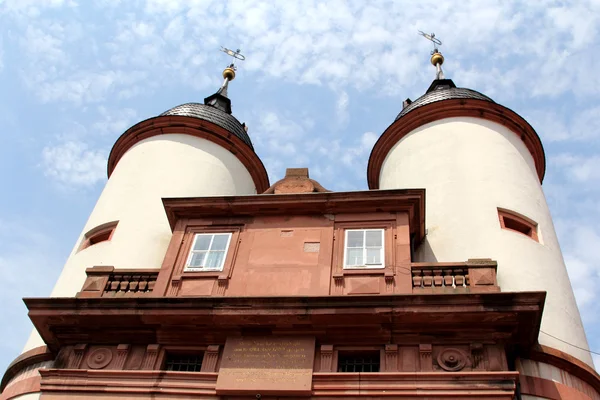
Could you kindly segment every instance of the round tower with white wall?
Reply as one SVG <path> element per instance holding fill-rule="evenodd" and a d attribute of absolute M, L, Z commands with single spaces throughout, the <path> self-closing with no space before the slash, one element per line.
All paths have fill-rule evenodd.
<path fill-rule="evenodd" d="M 225 82 L 218 92 L 205 99 L 205 104 L 189 103 L 172 108 L 158 116 L 138 123 L 122 134 L 113 147 L 108 160 L 108 181 L 57 281 L 51 297 L 73 297 L 81 290 L 86 277 L 86 269 L 93 266 L 111 266 L 117 269 L 160 269 L 171 237 L 171 231 L 161 198 L 239 195 L 261 193 L 269 187 L 267 172 L 254 150 L 245 126 L 232 115 L 230 101 L 227 97 L 227 83 L 235 76 L 232 67 L 224 71 Z M 35 330 L 23 351 L 45 345 Z"/>
<path fill-rule="evenodd" d="M 519 115 L 482 94 L 472 90 L 456 87 L 451 80 L 438 75 L 425 94 L 413 102 L 405 101 L 404 108 L 375 144 L 369 160 L 368 181 L 370 189 L 426 188 L 427 237 L 415 251 L 414 262 L 451 262 L 477 258 L 490 258 L 498 262 L 497 278 L 502 291 L 547 291 L 539 340 L 540 344 L 593 366 L 588 347 L 587 340 L 541 183 L 545 172 L 545 159 L 542 144 L 534 129 Z M 442 59 L 438 52 L 432 58 L 440 74 Z"/>

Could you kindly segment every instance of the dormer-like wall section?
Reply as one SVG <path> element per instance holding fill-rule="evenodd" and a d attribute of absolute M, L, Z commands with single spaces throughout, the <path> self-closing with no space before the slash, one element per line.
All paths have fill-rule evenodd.
<path fill-rule="evenodd" d="M 424 236 L 424 190 L 394 190 L 390 191 L 335 193 L 330 192 L 272 195 L 185 199 L 164 199 L 164 206 L 174 233 L 152 295 L 181 296 L 316 296 L 333 295 L 410 293 L 412 289 L 411 274 L 411 245 L 418 244 Z"/>

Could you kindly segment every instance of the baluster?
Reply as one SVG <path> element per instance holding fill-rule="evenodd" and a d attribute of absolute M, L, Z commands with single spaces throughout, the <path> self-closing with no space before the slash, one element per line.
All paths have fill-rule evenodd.
<path fill-rule="evenodd" d="M 463 287 L 465 282 L 464 271 L 463 269 L 456 269 L 455 272 L 455 282 L 457 287 Z"/>
<path fill-rule="evenodd" d="M 119 291 L 120 283 L 121 283 L 120 281 L 122 277 L 119 275 L 113 275 L 111 284 L 110 291 L 114 292 L 118 292 Z"/>
<path fill-rule="evenodd" d="M 453 287 L 453 280 L 452 271 L 451 269 L 448 269 L 444 270 L 444 286 L 447 287 Z"/>
<path fill-rule="evenodd" d="M 140 278 L 141 278 L 140 275 L 133 275 L 131 280 L 129 284 L 129 291 L 132 292 L 137 292 L 138 290 Z"/>
<path fill-rule="evenodd" d="M 433 281 L 435 287 L 441 287 L 443 282 L 442 271 L 441 269 L 437 269 L 433 271 L 434 276 Z"/>
<path fill-rule="evenodd" d="M 131 277 L 130 275 L 124 275 L 122 276 L 122 280 L 120 283 L 119 291 L 123 292 L 127 292 L 129 286 L 129 282 Z"/>
<path fill-rule="evenodd" d="M 430 270 L 423 270 L 423 286 L 426 287 L 431 287 L 433 282 L 432 271 Z"/>
<path fill-rule="evenodd" d="M 413 269 L 412 272 L 413 287 L 417 287 L 418 288 L 422 287 L 423 280 L 422 275 L 423 271 L 420 269 Z"/>

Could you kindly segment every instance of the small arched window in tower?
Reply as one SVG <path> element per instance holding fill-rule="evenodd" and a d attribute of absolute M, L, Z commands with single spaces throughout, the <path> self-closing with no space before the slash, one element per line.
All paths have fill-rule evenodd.
<path fill-rule="evenodd" d="M 115 221 L 106 223 L 96 227 L 87 232 L 84 236 L 84 239 L 81 245 L 79 250 L 82 250 L 98 243 L 111 240 L 112 236 L 117 225 L 119 221 Z"/>
<path fill-rule="evenodd" d="M 520 233 L 529 237 L 538 242 L 539 242 L 538 231 L 538 224 L 531 220 L 525 217 L 508 210 L 504 209 L 498 208 L 498 213 L 500 224 L 503 229 L 509 230 Z"/>

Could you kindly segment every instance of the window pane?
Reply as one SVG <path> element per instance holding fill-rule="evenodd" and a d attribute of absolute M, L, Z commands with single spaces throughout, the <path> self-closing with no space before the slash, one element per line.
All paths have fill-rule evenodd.
<path fill-rule="evenodd" d="M 367 251 L 367 259 L 366 264 L 371 265 L 377 265 L 381 264 L 381 250 L 379 249 L 368 248 Z"/>
<path fill-rule="evenodd" d="M 213 244 L 212 242 L 211 250 L 225 250 L 226 248 L 227 243 L 229 235 L 227 234 L 216 234 L 215 236 L 214 234 Z"/>
<path fill-rule="evenodd" d="M 202 234 L 202 235 L 198 234 L 197 236 L 196 234 L 196 240 L 194 246 L 194 250 L 208 250 L 209 248 L 210 242 L 213 235 L 206 235 Z"/>
<path fill-rule="evenodd" d="M 208 253 L 205 265 L 205 268 L 210 269 L 221 269 L 225 253 L 224 251 L 210 251 Z"/>
<path fill-rule="evenodd" d="M 189 262 L 189 267 L 202 267 L 203 265 L 206 253 L 204 252 L 193 252 Z"/>
<path fill-rule="evenodd" d="M 364 265 L 363 258 L 363 252 L 362 248 L 351 248 L 347 249 L 346 261 L 346 265 L 349 266 L 355 266 Z"/>
<path fill-rule="evenodd" d="M 362 247 L 363 245 L 363 241 L 364 231 L 347 231 L 347 242 L 346 247 Z"/>
<path fill-rule="evenodd" d="M 380 230 L 368 230 L 370 231 L 366 231 L 366 246 L 369 247 L 381 247 L 382 245 L 382 231 Z"/>

